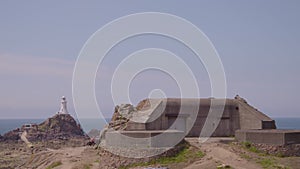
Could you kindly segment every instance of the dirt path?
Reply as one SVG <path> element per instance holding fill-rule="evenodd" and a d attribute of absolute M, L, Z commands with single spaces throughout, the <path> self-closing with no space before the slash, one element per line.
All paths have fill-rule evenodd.
<path fill-rule="evenodd" d="M 21 135 L 20 137 L 22 141 L 24 141 L 29 148 L 33 147 L 32 143 L 29 142 L 27 138 L 27 133 L 25 130 Z"/>
<path fill-rule="evenodd" d="M 231 167 L 241 169 L 257 169 L 261 168 L 259 165 L 253 162 L 250 162 L 245 159 L 242 158 L 227 145 L 223 143 L 220 142 L 223 141 L 230 141 L 230 139 L 226 138 L 225 140 L 221 138 L 213 138 L 204 143 L 200 144 L 198 143 L 198 139 L 196 138 L 189 138 L 186 140 L 192 144 L 192 145 L 200 148 L 206 154 L 205 157 L 200 160 L 195 162 L 184 169 L 197 169 L 201 168 L 205 169 L 216 168 L 216 166 L 222 165 L 228 165 Z"/>
<path fill-rule="evenodd" d="M 82 153 L 85 149 L 85 147 L 79 147 L 75 148 L 65 148 L 57 150 L 48 149 L 48 151 L 52 152 L 60 157 L 62 164 L 60 167 L 56 167 L 59 168 L 68 169 L 72 169 L 74 164 L 82 158 Z"/>
<path fill-rule="evenodd" d="M 56 163 L 57 165 L 58 166 L 54 168 L 57 169 L 68 169 L 91 168 L 89 169 L 99 168 L 99 164 L 96 161 L 97 157 L 97 151 L 90 147 L 72 147 L 68 148 L 64 148 L 56 150 L 52 149 L 48 149 L 45 151 L 40 152 L 32 155 L 30 159 L 27 162 L 22 168 L 33 168 L 42 169 L 47 168 L 47 167 Z"/>

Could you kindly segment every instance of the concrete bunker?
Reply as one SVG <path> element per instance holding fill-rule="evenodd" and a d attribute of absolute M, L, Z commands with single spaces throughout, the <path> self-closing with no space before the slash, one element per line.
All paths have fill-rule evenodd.
<path fill-rule="evenodd" d="M 210 108 L 212 112 L 218 108 L 211 107 L 212 100 L 222 100 L 220 99 L 211 98 L 203 99 L 189 99 L 169 98 L 167 99 L 145 100 L 140 103 L 140 110 L 134 112 L 125 129 L 127 131 L 150 130 L 165 130 L 170 129 L 188 132 L 187 137 L 198 137 L 203 127 L 208 115 Z M 225 99 L 225 104 L 223 113 L 220 118 L 220 122 L 216 128 L 212 136 L 234 136 L 236 130 L 241 129 L 276 129 L 275 121 L 255 108 L 251 106 L 243 99 L 238 96 L 233 99 Z M 186 131 L 187 125 L 191 124 L 192 122 L 187 112 L 191 109 L 195 108 L 195 106 L 199 106 L 197 115 L 195 117 L 196 119 L 190 131 Z M 155 114 L 160 111 L 161 107 L 166 107 L 160 115 Z M 180 110 L 184 112 L 179 113 Z M 176 124 L 174 123 L 177 118 Z"/>
<path fill-rule="evenodd" d="M 275 121 L 255 108 L 249 105 L 243 98 L 237 96 L 233 99 L 221 99 L 211 98 L 201 99 L 197 98 L 193 99 L 192 98 L 182 99 L 178 98 L 156 99 L 146 99 L 142 101 L 135 107 L 129 104 L 120 105 L 115 108 L 115 112 L 112 119 L 103 135 L 108 145 L 130 146 L 131 142 L 127 144 L 121 140 L 127 139 L 115 133 L 117 132 L 123 135 L 135 138 L 140 138 L 151 137 L 160 133 L 165 132 L 170 138 L 174 137 L 199 137 L 209 112 L 214 113 L 214 110 L 218 109 L 220 105 L 216 104 L 213 106 L 211 105 L 212 101 L 221 101 L 225 102 L 223 113 L 220 117 L 216 117 L 220 120 L 211 136 L 216 137 L 234 136 L 236 131 L 242 129 L 276 129 Z M 150 140 L 147 145 L 152 147 L 161 146 L 163 144 L 155 144 Z M 196 107 L 198 110 L 192 118 L 189 112 L 195 110 Z"/>

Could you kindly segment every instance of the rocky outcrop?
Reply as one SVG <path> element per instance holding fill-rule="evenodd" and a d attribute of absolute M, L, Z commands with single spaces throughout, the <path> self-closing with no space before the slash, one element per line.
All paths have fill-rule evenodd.
<path fill-rule="evenodd" d="M 31 142 L 39 141 L 56 140 L 68 140 L 73 138 L 80 139 L 87 139 L 88 136 L 84 133 L 80 126 L 74 119 L 71 115 L 67 114 L 56 114 L 56 115 L 50 118 L 49 118 L 40 124 L 28 124 L 9 132 L 5 134 L 4 135 L 2 140 L 7 141 L 17 141 L 20 139 L 20 135 L 25 131 L 27 132 L 27 139 Z"/>
<path fill-rule="evenodd" d="M 149 109 L 151 106 L 149 99 L 145 99 L 138 103 L 138 104 L 135 108 L 133 105 L 129 104 L 125 104 L 117 105 L 115 108 L 114 113 L 112 117 L 111 121 L 108 126 L 108 129 L 121 130 L 125 130 L 129 121 L 133 117 L 134 113 L 145 110 Z"/>
<path fill-rule="evenodd" d="M 85 134 L 81 128 L 81 127 L 74 119 L 71 115 L 67 114 L 58 114 L 53 117 L 48 119 L 39 125 L 38 126 L 38 130 L 40 131 L 44 131 L 47 135 L 44 136 L 47 138 L 59 138 L 60 136 L 71 137 L 78 137 L 85 136 Z"/>
<path fill-rule="evenodd" d="M 132 116 L 132 114 L 135 110 L 135 106 L 134 108 L 133 105 L 129 104 L 122 104 L 119 106 L 118 104 L 115 108 L 114 114 L 113 115 L 111 121 L 108 126 L 109 129 L 120 130 L 124 130 L 127 126 L 128 121 L 129 121 Z"/>

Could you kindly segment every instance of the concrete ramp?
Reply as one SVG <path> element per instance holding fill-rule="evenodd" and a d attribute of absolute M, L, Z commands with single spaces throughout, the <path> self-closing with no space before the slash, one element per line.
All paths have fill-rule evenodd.
<path fill-rule="evenodd" d="M 276 129 L 275 121 L 247 103 L 245 100 L 239 97 L 236 97 L 235 100 L 237 102 L 239 111 L 240 121 L 240 129 Z"/>

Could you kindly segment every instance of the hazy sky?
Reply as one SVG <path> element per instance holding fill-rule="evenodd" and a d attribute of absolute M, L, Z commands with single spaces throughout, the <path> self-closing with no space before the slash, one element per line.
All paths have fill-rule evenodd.
<path fill-rule="evenodd" d="M 156 1 L 138 1 L 64 1 L 0 1 L 0 8 L 0 118 L 47 118 L 59 110 L 60 96 L 65 95 L 69 101 L 70 112 L 75 116 L 72 100 L 72 74 L 76 59 L 83 45 L 90 36 L 105 24 L 122 16 L 139 12 L 161 12 L 173 14 L 189 20 L 203 31 L 213 43 L 218 52 L 223 63 L 227 79 L 228 97 L 232 98 L 237 94 L 245 98 L 251 104 L 272 117 L 300 117 L 299 91 L 300 81 L 300 45 L 300 1 L 295 0 L 235 1 L 176 1 L 172 0 Z M 201 96 L 210 97 L 209 80 L 202 65 L 193 59 L 193 54 L 179 43 L 171 39 L 150 35 L 130 39 L 117 46 L 108 54 L 103 66 L 99 68 L 96 81 L 96 92 L 98 103 L 103 107 L 105 116 L 110 116 L 113 111 L 113 104 L 109 95 L 110 76 L 122 58 L 137 50 L 150 47 L 155 47 L 169 50 L 181 56 L 194 72 L 200 87 Z M 167 75 L 157 71 L 148 71 L 138 75 L 130 88 L 130 95 L 134 104 L 140 100 L 147 97 L 151 90 L 157 88 L 164 90 L 168 97 L 177 97 L 179 93 L 173 79 Z"/>

